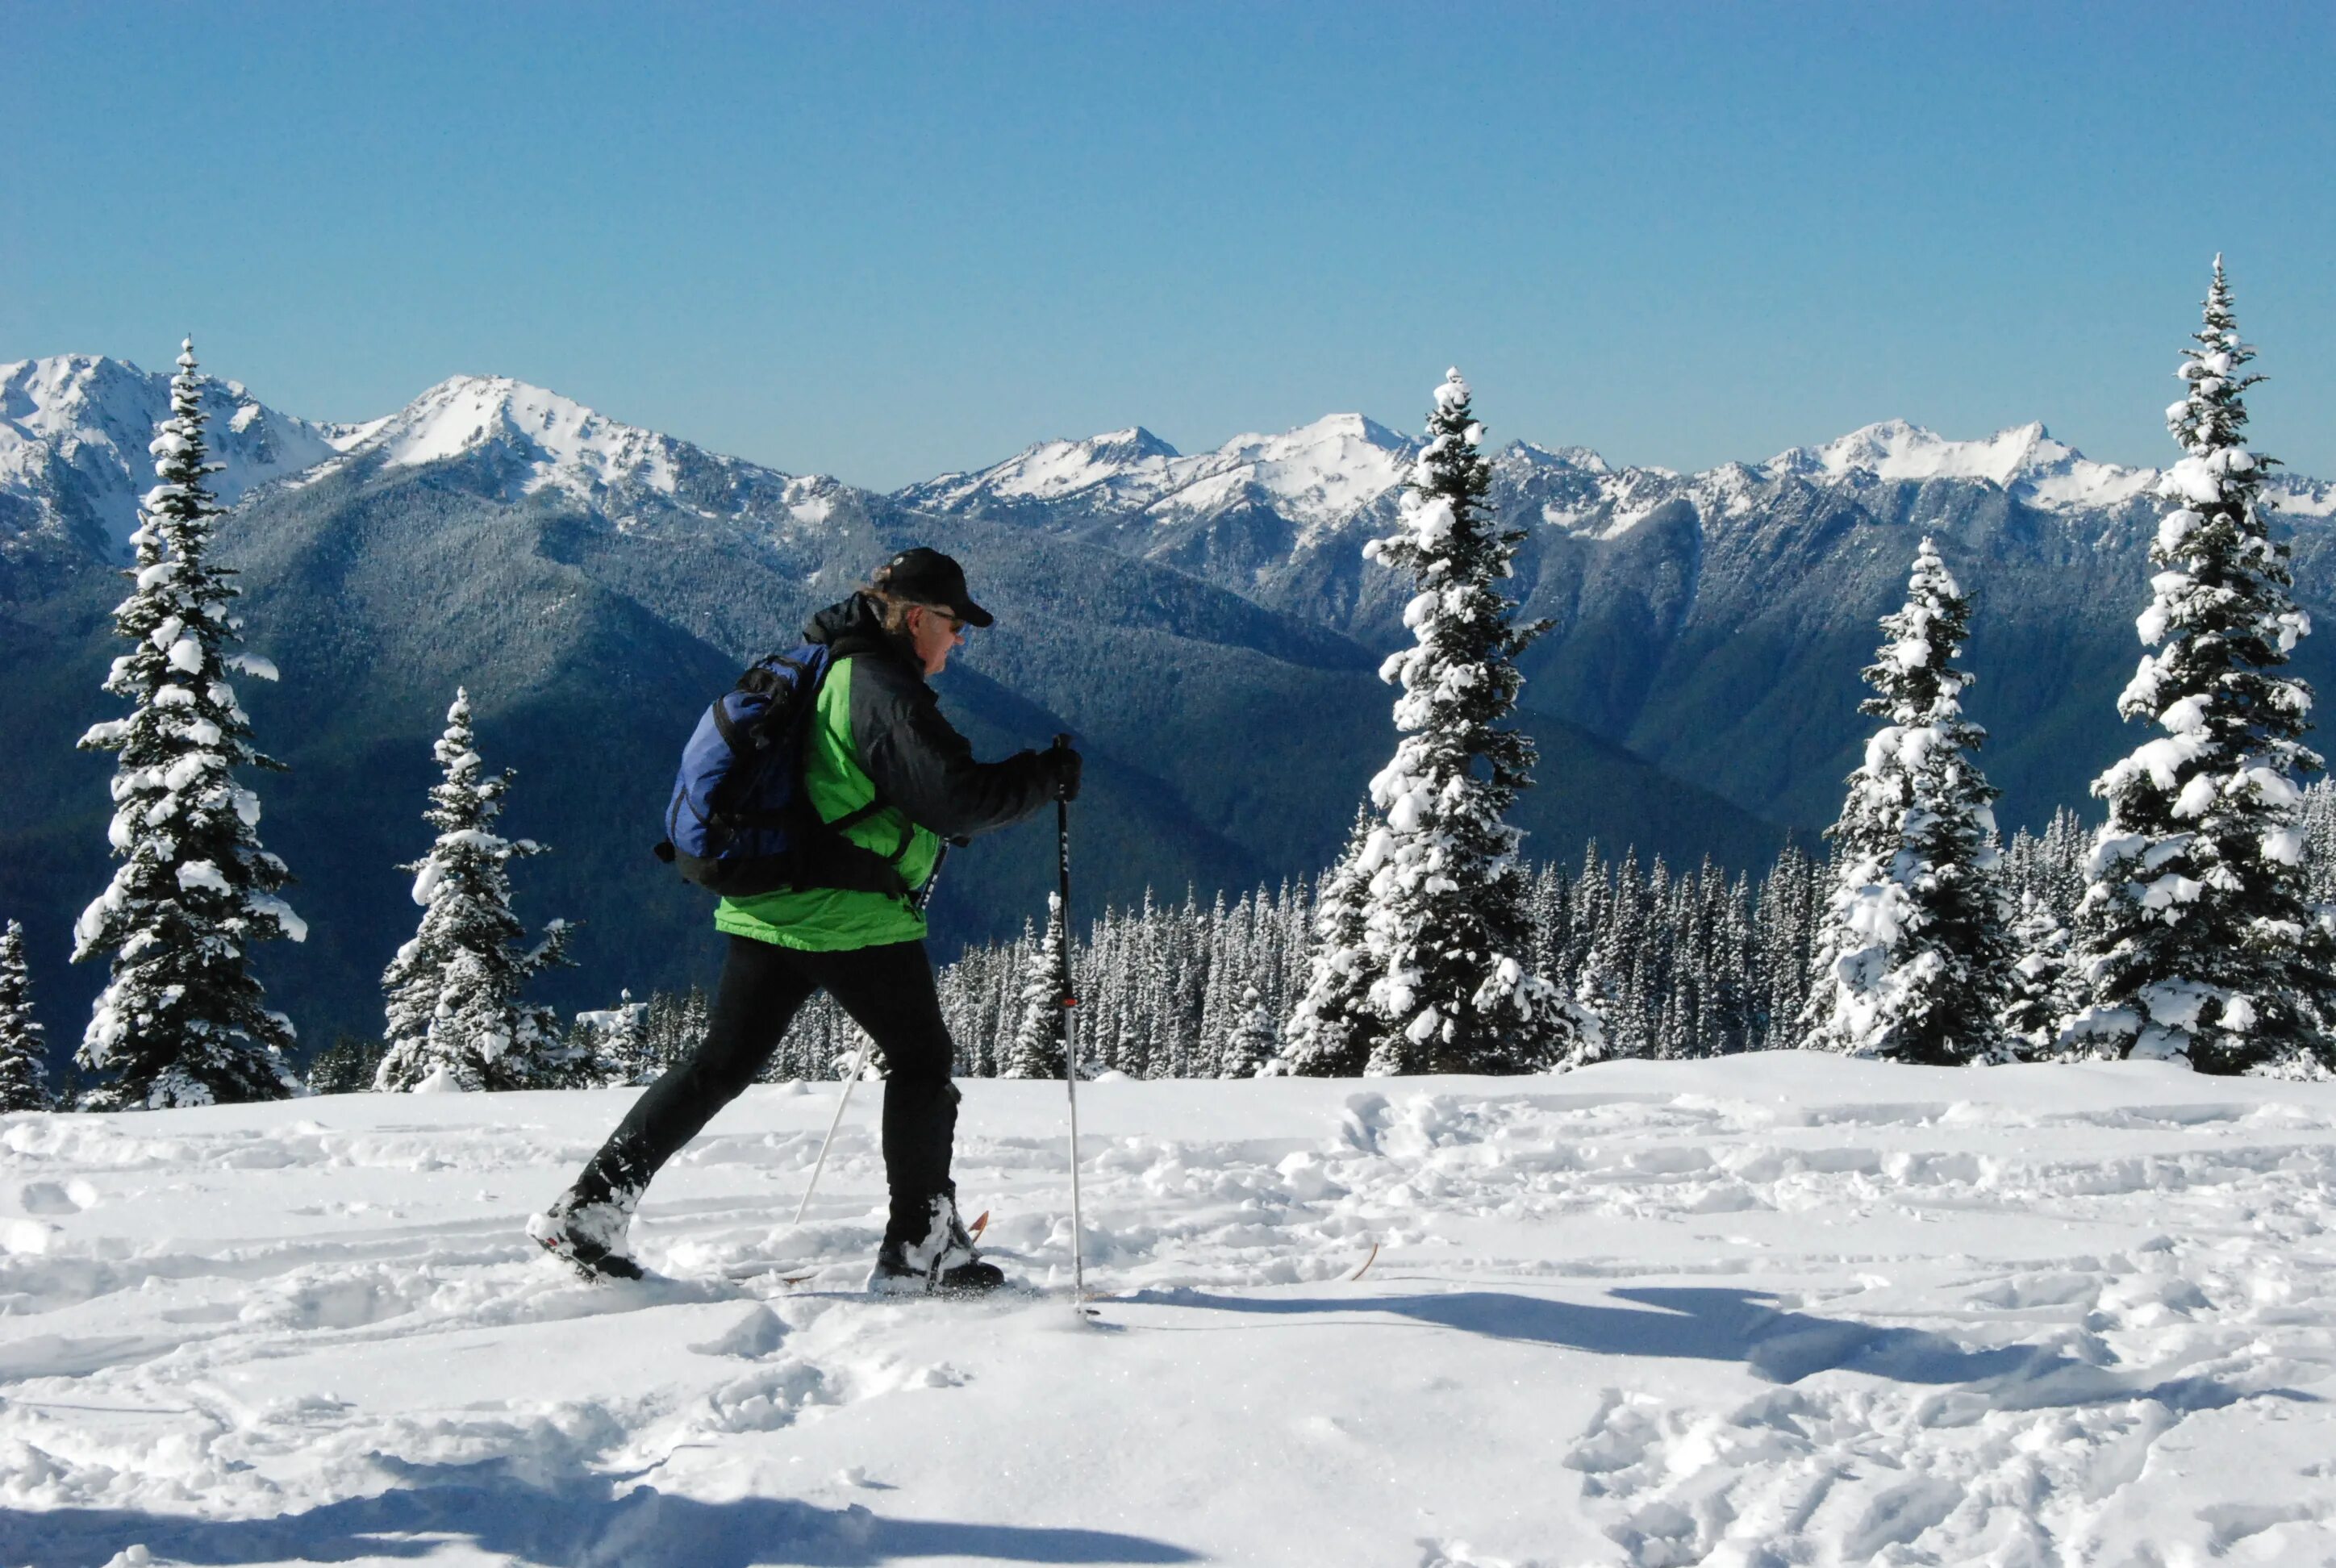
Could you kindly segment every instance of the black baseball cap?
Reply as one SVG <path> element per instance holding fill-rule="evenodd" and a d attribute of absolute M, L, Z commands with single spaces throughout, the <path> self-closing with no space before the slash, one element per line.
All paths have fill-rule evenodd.
<path fill-rule="evenodd" d="M 975 628 L 988 628 L 995 618 L 971 599 L 962 568 L 953 558 L 928 547 L 914 547 L 900 551 L 874 573 L 873 586 L 902 599 L 947 609 L 959 619 Z"/>

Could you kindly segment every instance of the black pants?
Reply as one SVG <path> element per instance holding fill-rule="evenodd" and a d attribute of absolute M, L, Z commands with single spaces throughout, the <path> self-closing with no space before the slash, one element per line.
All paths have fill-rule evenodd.
<path fill-rule="evenodd" d="M 932 1196 L 955 1191 L 949 1176 L 959 1094 L 950 1078 L 954 1050 L 939 1009 L 932 969 L 920 940 L 834 952 L 806 952 L 734 935 L 703 1044 L 650 1086 L 579 1176 L 574 1191 L 585 1202 L 621 1202 L 629 1211 L 657 1170 L 757 1077 L 803 1004 L 822 987 L 883 1053 L 887 1067 L 881 1134 L 891 1202 L 888 1240 L 920 1239 L 929 1228 Z"/>

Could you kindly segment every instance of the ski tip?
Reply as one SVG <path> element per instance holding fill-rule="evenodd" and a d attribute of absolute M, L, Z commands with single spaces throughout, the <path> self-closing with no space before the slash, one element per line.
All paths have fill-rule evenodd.
<path fill-rule="evenodd" d="M 968 1228 L 968 1234 L 977 1238 L 982 1235 L 990 1219 L 990 1211 L 985 1210 Z"/>
<path fill-rule="evenodd" d="M 1375 1242 L 1372 1245 L 1369 1253 L 1359 1266 L 1347 1277 L 1348 1282 L 1360 1280 L 1372 1265 L 1379 1254 L 1380 1243 Z"/>

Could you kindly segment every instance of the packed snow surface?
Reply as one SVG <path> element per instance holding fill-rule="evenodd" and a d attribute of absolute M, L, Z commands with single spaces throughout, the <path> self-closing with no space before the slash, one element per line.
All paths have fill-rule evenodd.
<path fill-rule="evenodd" d="M 1096 1083 L 1080 1094 L 1091 1325 L 1072 1311 L 1063 1091 L 1048 1083 L 967 1083 L 956 1168 L 968 1213 L 989 1210 L 991 1253 L 1037 1290 L 976 1303 L 869 1299 L 857 1291 L 881 1223 L 875 1085 L 854 1099 L 807 1225 L 788 1224 L 833 1103 L 834 1085 L 757 1087 L 723 1114 L 656 1183 L 635 1230 L 651 1281 L 587 1288 L 533 1250 L 521 1229 L 619 1116 L 632 1092 L 327 1098 L 268 1106 L 0 1120 L 0 1562 L 49 1568 L 144 1562 L 688 1564 L 1071 1562 L 1374 1564 L 2311 1564 L 2336 1559 L 2335 1086 L 2209 1079 L 2152 1065 L 1948 1070 L 1781 1054 L 1515 1079 Z"/>

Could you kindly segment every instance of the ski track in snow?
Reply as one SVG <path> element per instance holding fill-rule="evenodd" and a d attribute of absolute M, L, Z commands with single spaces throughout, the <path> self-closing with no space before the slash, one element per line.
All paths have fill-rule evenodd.
<path fill-rule="evenodd" d="M 532 1251 L 519 1230 L 618 1117 L 631 1093 L 334 1099 L 131 1115 L 0 1117 L 0 1564 L 62 1568 L 140 1563 L 725 1563 L 966 1562 L 1623 1565 L 2313 1563 L 2336 1562 L 2336 1086 L 2204 1079 L 2147 1065 L 1943 1071 L 1793 1055 L 1687 1064 L 1617 1064 L 1548 1078 L 1095 1085 L 1081 1098 L 1088 1281 L 1109 1296 L 1090 1329 L 1068 1311 L 1068 1187 L 1059 1085 L 968 1083 L 957 1167 L 967 1211 L 993 1210 L 992 1253 L 1039 1290 L 973 1304 L 871 1301 L 856 1293 L 881 1223 L 875 1093 L 856 1096 L 807 1226 L 787 1225 L 832 1104 L 833 1085 L 754 1089 L 661 1177 L 635 1230 L 652 1281 L 588 1289 Z"/>

